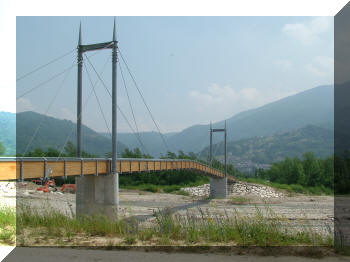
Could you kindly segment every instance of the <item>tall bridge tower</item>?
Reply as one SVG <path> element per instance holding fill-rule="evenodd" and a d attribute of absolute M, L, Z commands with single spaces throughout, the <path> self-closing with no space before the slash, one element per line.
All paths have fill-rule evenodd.
<path fill-rule="evenodd" d="M 117 168 L 117 62 L 118 56 L 117 52 L 118 46 L 118 42 L 116 39 L 116 24 L 114 18 L 113 36 L 112 41 L 87 45 L 82 45 L 82 32 L 81 23 L 79 28 L 78 53 L 77 98 L 77 157 L 82 158 L 82 102 L 83 82 L 82 84 L 83 55 L 87 52 L 108 49 L 112 49 L 112 158 L 110 171 L 107 175 L 93 176 L 81 176 L 76 178 L 77 193 L 76 198 L 76 213 L 79 218 L 85 215 L 93 215 L 100 214 L 105 215 L 110 218 L 117 218 L 119 203 L 119 180 Z"/>
<path fill-rule="evenodd" d="M 212 128 L 212 124 L 210 124 L 210 143 L 209 162 L 209 166 L 212 167 L 212 163 L 213 153 L 212 154 L 213 146 L 213 133 L 218 132 L 223 132 L 224 134 L 224 157 L 225 175 L 223 178 L 217 177 L 210 177 L 210 197 L 213 198 L 226 198 L 228 193 L 227 190 L 227 133 L 226 120 L 225 123 L 225 127 L 222 129 L 214 129 Z"/>

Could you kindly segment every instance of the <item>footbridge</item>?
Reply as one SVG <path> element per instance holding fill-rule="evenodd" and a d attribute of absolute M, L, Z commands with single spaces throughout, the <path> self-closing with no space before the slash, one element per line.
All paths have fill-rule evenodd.
<path fill-rule="evenodd" d="M 34 92 L 59 76 L 64 76 L 53 97 L 45 111 L 47 115 L 72 68 L 77 68 L 77 81 L 76 154 L 76 158 L 61 158 L 64 149 L 74 132 L 73 128 L 68 134 L 58 156 L 54 158 L 0 158 L 0 180 L 14 180 L 23 181 L 27 179 L 64 177 L 75 176 L 76 186 L 76 212 L 77 216 L 96 214 L 100 213 L 111 218 L 117 217 L 119 202 L 119 174 L 127 173 L 131 175 L 138 172 L 148 172 L 172 170 L 192 170 L 210 176 L 210 194 L 212 198 L 225 198 L 227 194 L 227 181 L 234 181 L 233 177 L 227 175 L 226 124 L 224 129 L 210 129 L 210 149 L 209 166 L 198 161 L 173 159 L 117 159 L 117 112 L 119 112 L 139 143 L 144 156 L 150 155 L 141 138 L 133 107 L 126 82 L 123 72 L 127 72 L 128 76 L 140 97 L 164 145 L 164 152 L 170 152 L 170 149 L 143 95 L 127 62 L 118 45 L 115 19 L 114 21 L 112 41 L 92 44 L 82 44 L 81 24 L 79 30 L 78 47 L 15 79 L 17 84 L 27 77 L 65 57 L 69 57 L 76 50 L 78 60 L 61 72 L 27 90 L 19 89 L 17 93 L 17 100 Z M 94 94 L 98 107 L 111 139 L 111 158 L 83 158 L 83 132 L 82 119 L 84 110 L 92 94 Z M 98 72 L 90 59 L 97 51 L 111 49 L 112 53 L 112 75 L 111 88 L 108 87 L 102 76 L 104 69 Z M 216 169 L 211 167 L 213 155 L 212 150 L 212 136 L 214 132 L 223 132 L 225 147 L 225 172 Z M 130 121 L 117 103 L 117 69 L 120 74 L 130 109 L 131 116 Z M 100 101 L 96 87 L 99 82 L 111 98 L 111 130 L 102 107 L 107 101 Z M 39 129 L 43 125 L 41 121 L 31 136 L 23 144 L 24 148 L 23 152 L 17 152 L 24 156 L 29 156 L 29 152 L 34 149 L 34 140 L 38 135 Z M 90 90 L 87 95 L 83 97 L 83 70 L 84 68 L 90 84 Z M 89 72 L 94 72 L 96 83 L 93 82 L 93 75 Z M 111 58 L 108 57 L 105 66 Z M 89 51 L 94 53 L 88 56 Z"/>
<path fill-rule="evenodd" d="M 46 179 L 73 176 L 92 176 L 106 175 L 111 173 L 111 159 L 107 158 L 62 158 L 58 159 L 53 157 L 51 158 L 32 158 L 28 157 L 18 158 L 5 158 L 0 158 L 0 181 L 16 180 L 21 181 L 25 179 L 33 179 L 42 178 Z M 127 173 L 131 175 L 134 173 L 156 171 L 179 170 L 192 170 L 214 178 L 224 178 L 225 174 L 221 171 L 198 161 L 183 159 L 131 159 L 121 158 L 117 160 L 117 169 L 119 174 Z M 236 181 L 232 176 L 227 176 L 227 181 Z"/>
<path fill-rule="evenodd" d="M 59 178 L 66 178 L 69 176 L 75 176 L 77 189 L 76 196 L 76 212 L 77 216 L 102 214 L 114 219 L 118 216 L 119 196 L 119 174 L 126 174 L 133 175 L 134 173 L 163 171 L 174 170 L 191 170 L 210 177 L 210 195 L 214 198 L 225 198 L 227 195 L 227 182 L 235 182 L 234 178 L 229 176 L 217 169 L 211 167 L 198 161 L 177 159 L 117 159 L 117 174 L 111 175 L 112 160 L 103 158 L 31 158 L 27 157 L 19 158 L 5 158 L 0 158 L 0 181 L 21 181 L 40 178 L 46 179 Z"/>

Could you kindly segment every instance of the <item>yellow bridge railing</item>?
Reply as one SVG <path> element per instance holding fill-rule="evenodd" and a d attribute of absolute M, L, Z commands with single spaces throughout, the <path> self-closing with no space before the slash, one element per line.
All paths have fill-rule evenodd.
<path fill-rule="evenodd" d="M 73 176 L 96 175 L 96 176 L 110 173 L 111 169 L 111 159 L 101 158 L 16 158 L 0 158 L 0 180 L 19 180 L 39 178 L 49 178 Z M 157 171 L 174 170 L 185 170 L 187 169 L 197 171 L 205 175 L 216 177 L 225 177 L 225 174 L 221 171 L 210 167 L 200 162 L 191 160 L 157 159 L 127 159 L 123 158 L 117 160 L 117 169 L 119 174 L 129 173 Z M 227 176 L 228 181 L 235 181 L 235 179 L 231 176 Z"/>

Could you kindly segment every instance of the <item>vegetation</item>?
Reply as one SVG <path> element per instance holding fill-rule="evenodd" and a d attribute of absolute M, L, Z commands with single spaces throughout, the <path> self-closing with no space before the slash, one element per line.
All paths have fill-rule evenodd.
<path fill-rule="evenodd" d="M 284 190 L 290 193 L 298 193 L 312 195 L 323 195 L 323 194 L 327 195 L 331 195 L 333 194 L 333 190 L 329 188 L 321 187 L 308 187 L 297 184 L 291 184 L 291 185 L 272 182 L 259 178 L 253 178 L 241 177 L 240 180 L 243 181 L 250 183 L 260 184 L 264 185 L 278 189 Z"/>
<path fill-rule="evenodd" d="M 342 194 L 350 194 L 350 153 L 349 151 L 345 151 L 342 155 L 335 155 L 334 160 L 334 184 L 335 194 L 339 195 Z"/>
<path fill-rule="evenodd" d="M 16 119 L 15 128 L 17 126 L 15 133 L 15 137 L 17 154 L 24 154 L 27 146 L 32 139 L 33 139 L 28 150 L 26 151 L 32 151 L 36 148 L 40 148 L 45 151 L 51 148 L 60 151 L 68 138 L 76 138 L 76 124 L 69 120 L 62 120 L 51 117 L 34 112 L 22 112 L 16 114 Z M 106 137 L 83 125 L 82 130 L 83 135 L 82 139 L 83 149 L 88 153 L 100 156 L 105 156 L 103 155 L 111 150 L 111 137 Z M 122 151 L 125 147 L 122 143 L 118 142 L 118 148 Z M 35 137 L 33 135 L 38 127 L 40 125 Z"/>
<path fill-rule="evenodd" d="M 316 158 L 314 154 L 310 152 L 304 154 L 302 159 L 286 157 L 284 161 L 273 163 L 270 169 L 266 170 L 261 169 L 257 170 L 253 178 L 245 176 L 239 175 L 240 179 L 250 182 L 263 184 L 293 192 L 315 194 L 332 194 L 334 185 L 334 172 L 333 167 L 334 157 L 330 156 L 324 159 Z"/>
<path fill-rule="evenodd" d="M 13 245 L 15 244 L 16 230 L 16 215 L 15 208 L 0 206 L 0 245 Z"/>
<path fill-rule="evenodd" d="M 31 151 L 26 153 L 25 155 L 21 154 L 17 154 L 17 156 L 22 157 L 20 156 L 27 157 L 76 157 L 77 155 L 77 150 L 73 143 L 69 141 L 64 148 L 65 149 L 61 152 L 56 149 L 52 148 L 48 148 L 45 152 L 43 149 L 39 148 L 35 148 L 35 149 Z M 87 158 L 91 158 L 98 157 L 97 155 L 86 153 L 88 152 L 82 151 L 82 157 Z"/>
<path fill-rule="evenodd" d="M 173 170 L 163 171 L 144 173 L 136 173 L 131 176 L 128 174 L 119 174 L 119 184 L 121 188 L 142 190 L 152 192 L 161 192 L 170 193 L 187 194 L 181 191 L 182 187 L 196 186 L 204 184 L 209 182 L 209 178 L 200 174 L 194 173 L 189 170 L 180 170 L 176 171 Z M 126 148 L 122 154 L 122 158 L 152 158 L 149 155 L 141 153 L 140 149 L 137 148 L 132 151 Z M 180 151 L 178 155 L 172 152 L 168 152 L 166 156 L 162 156 L 162 158 L 167 159 L 191 159 L 195 161 L 196 157 L 193 152 L 187 155 L 181 151 Z"/>
<path fill-rule="evenodd" d="M 255 215 L 248 217 L 237 212 L 231 216 L 208 213 L 198 208 L 200 216 L 188 213 L 184 216 L 172 215 L 168 209 L 154 213 L 155 221 L 148 227 L 141 227 L 135 219 L 119 219 L 116 223 L 101 216 L 91 217 L 85 217 L 79 220 L 75 218 L 70 218 L 56 211 L 50 211 L 40 214 L 28 208 L 24 208 L 17 216 L 17 236 L 19 245 L 47 245 L 54 240 L 57 245 L 79 245 L 79 239 L 102 236 L 106 239 L 118 237 L 120 241 L 115 245 L 132 245 L 140 241 L 142 244 L 171 245 L 185 245 L 221 243 L 235 245 L 281 246 L 292 245 L 320 245 L 333 246 L 333 235 L 323 235 L 309 230 L 297 231 L 292 227 L 286 227 L 286 221 L 268 209 L 264 211 L 257 208 Z M 36 238 L 37 242 L 32 243 Z"/>
<path fill-rule="evenodd" d="M 334 90 L 333 86 L 319 86 L 262 106 L 261 107 L 245 111 L 237 114 L 227 120 L 227 136 L 228 141 L 237 141 L 243 139 L 255 137 L 268 136 L 281 132 L 285 132 L 309 125 L 317 125 L 327 123 L 332 127 L 334 119 Z M 187 152 L 192 150 L 196 152 L 200 151 L 204 142 L 209 143 L 209 124 L 207 125 L 198 125 L 192 126 L 170 137 L 167 142 L 170 147 L 177 150 L 181 149 Z M 223 136 L 217 135 L 213 137 L 214 144 L 223 140 Z M 213 123 L 213 128 L 223 128 L 224 122 Z M 280 160 L 274 159 L 272 162 Z"/>
<path fill-rule="evenodd" d="M 4 155 L 4 154 L 6 150 L 6 149 L 2 142 L 0 140 L 0 156 Z"/>

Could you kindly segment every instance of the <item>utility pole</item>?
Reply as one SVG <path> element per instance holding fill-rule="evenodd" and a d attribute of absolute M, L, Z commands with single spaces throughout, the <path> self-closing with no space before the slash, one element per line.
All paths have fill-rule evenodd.
<path fill-rule="evenodd" d="M 77 64 L 78 62 L 77 89 L 77 157 L 81 157 L 81 141 L 82 141 L 81 137 L 82 117 L 82 79 L 83 59 L 82 39 L 81 30 L 81 24 L 80 22 L 79 32 L 79 36 L 78 45 L 77 50 L 78 48 L 78 57 Z"/>

